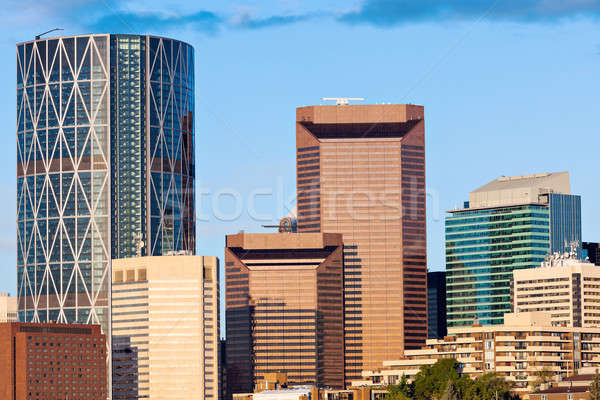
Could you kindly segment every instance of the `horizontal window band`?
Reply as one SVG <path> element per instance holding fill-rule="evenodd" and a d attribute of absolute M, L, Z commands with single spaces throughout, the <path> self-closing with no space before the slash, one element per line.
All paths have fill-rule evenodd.
<path fill-rule="evenodd" d="M 112 328 L 112 331 L 119 331 L 136 330 L 143 330 L 148 329 L 150 328 L 146 325 L 144 326 L 138 326 L 124 327 Z"/>
<path fill-rule="evenodd" d="M 309 166 L 299 167 L 297 169 L 298 172 L 304 171 L 315 170 L 319 170 L 320 168 L 320 166 L 318 165 L 313 165 Z"/>
<path fill-rule="evenodd" d="M 315 164 L 319 163 L 320 159 L 319 158 L 315 158 L 315 159 L 304 160 L 298 161 L 297 162 L 298 165 Z"/>
<path fill-rule="evenodd" d="M 112 316 L 116 316 L 133 315 L 140 315 L 149 314 L 149 311 L 147 310 L 139 310 L 141 311 L 122 312 L 114 312 L 110 315 Z M 115 322 L 119 322 L 117 321 L 113 321 L 113 323 Z"/>
<path fill-rule="evenodd" d="M 307 147 L 301 147 L 297 149 L 297 151 L 302 153 L 303 152 L 319 150 L 319 146 L 311 146 Z"/>
<path fill-rule="evenodd" d="M 297 159 L 302 159 L 315 157 L 319 157 L 320 153 L 318 152 L 312 152 L 310 153 L 298 154 L 297 157 Z"/>
<path fill-rule="evenodd" d="M 148 305 L 148 303 L 133 303 L 135 304 L 119 305 L 112 305 L 112 308 L 121 308 L 142 307 L 147 307 Z"/>

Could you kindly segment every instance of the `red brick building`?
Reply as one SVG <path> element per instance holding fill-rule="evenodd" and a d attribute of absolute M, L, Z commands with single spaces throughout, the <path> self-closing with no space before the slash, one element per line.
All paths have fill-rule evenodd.
<path fill-rule="evenodd" d="M 17 323 L 0 323 L 0 400 L 73 400 L 78 399 L 105 400 L 107 396 L 106 349 L 106 341 L 99 325 L 59 324 Z"/>

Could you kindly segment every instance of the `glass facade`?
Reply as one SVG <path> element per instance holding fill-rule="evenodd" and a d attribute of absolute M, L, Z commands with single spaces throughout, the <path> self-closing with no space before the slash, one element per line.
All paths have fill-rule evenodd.
<path fill-rule="evenodd" d="M 568 251 L 571 243 L 577 242 L 577 254 L 581 257 L 581 197 L 576 195 L 551 193 L 539 195 L 539 204 L 519 205 L 485 209 L 465 209 L 454 211 L 446 220 L 447 315 L 448 327 L 469 326 L 476 320 L 482 324 L 503 324 L 503 314 L 511 311 L 510 285 L 513 270 L 538 267 L 549 253 Z"/>
<path fill-rule="evenodd" d="M 87 35 L 44 39 L 17 45 L 17 256 L 19 315 L 21 321 L 99 323 L 108 331 L 110 268 L 111 258 L 136 256 L 139 238 L 146 242 L 140 253 L 158 255 L 169 250 L 194 250 L 194 155 L 193 96 L 194 74 L 193 49 L 185 43 L 156 37 L 128 35 Z"/>
<path fill-rule="evenodd" d="M 112 125 L 111 134 L 114 143 L 112 156 L 114 161 L 112 170 L 114 186 L 113 195 L 114 212 L 112 214 L 112 240 L 116 258 L 133 257 L 137 252 L 137 241 L 141 233 L 145 231 L 146 205 L 142 198 L 146 187 L 145 170 L 144 166 L 146 142 L 144 117 L 145 107 L 144 95 L 145 71 L 145 57 L 141 57 L 145 50 L 145 41 L 142 36 L 118 36 L 111 47 L 111 57 L 114 61 L 113 68 L 112 92 L 116 94 L 112 97 L 111 112 Z"/>
<path fill-rule="evenodd" d="M 510 293 L 510 285 L 513 269 L 538 267 L 550 249 L 550 215 L 548 207 L 541 205 L 524 205 L 511 207 L 477 210 L 466 210 L 456 211 L 446 219 L 446 268 L 447 290 L 447 313 L 448 327 L 469 326 L 476 320 L 482 324 L 503 324 L 504 313 L 511 312 Z"/>
<path fill-rule="evenodd" d="M 194 146 L 194 60 L 193 47 L 177 41 L 153 37 L 149 37 L 147 57 L 147 110 L 148 143 L 147 168 L 149 172 L 147 186 L 149 222 L 148 226 L 148 252 L 152 255 L 160 255 L 171 250 L 189 249 L 193 251 L 195 247 L 194 181 L 195 175 Z"/>
<path fill-rule="evenodd" d="M 550 208 L 551 252 L 569 252 L 571 243 L 576 243 L 577 256 L 581 258 L 582 254 L 581 209 L 581 197 L 577 195 L 553 194 L 548 194 L 548 201 Z"/>
<path fill-rule="evenodd" d="M 596 265 L 600 265 L 600 244 L 593 242 L 583 242 L 582 247 L 582 259 L 584 260 L 587 258 L 592 263 Z"/>
<path fill-rule="evenodd" d="M 427 272 L 427 295 L 428 317 L 428 339 L 443 339 L 447 334 L 446 305 L 446 273 L 443 271 Z"/>

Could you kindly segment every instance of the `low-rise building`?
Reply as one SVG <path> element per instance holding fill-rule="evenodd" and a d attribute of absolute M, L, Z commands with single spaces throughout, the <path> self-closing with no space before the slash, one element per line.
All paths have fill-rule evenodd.
<path fill-rule="evenodd" d="M 364 386 L 360 387 L 349 387 L 345 389 L 318 388 L 312 385 L 288 386 L 288 378 L 286 373 L 269 373 L 264 375 L 264 379 L 259 380 L 256 385 L 254 393 L 247 393 L 233 394 L 233 400 L 383 400 L 387 393 L 387 389 L 383 387 L 368 387 Z"/>
<path fill-rule="evenodd" d="M 594 376 L 593 374 L 583 374 L 569 377 L 560 382 L 554 383 L 551 387 L 529 394 L 529 400 L 588 400 L 591 398 L 589 389 Z"/>
<path fill-rule="evenodd" d="M 505 321 L 503 325 L 475 326 L 456 328 L 449 328 L 449 335 L 442 339 L 430 339 L 424 347 L 418 350 L 406 350 L 403 358 L 383 362 L 383 368 L 375 371 L 363 371 L 363 380 L 353 382 L 353 386 L 381 386 L 391 384 L 397 384 L 404 375 L 411 380 L 418 373 L 421 366 L 435 364 L 439 359 L 454 358 L 460 363 L 462 373 L 474 378 L 494 371 L 511 383 L 516 393 L 529 393 L 540 371 L 547 370 L 552 371 L 552 380 L 559 381 L 580 371 L 600 368 L 600 328 L 551 326 L 549 316 L 545 313 L 529 313 L 505 314 Z"/>
<path fill-rule="evenodd" d="M 232 396 L 233 400 L 320 400 L 319 389 L 313 385 L 288 386 L 288 375 L 284 372 L 278 372 L 276 373 L 265 373 L 262 379 L 257 380 L 255 386 L 254 393 L 239 393 Z"/>
<path fill-rule="evenodd" d="M 600 267 L 586 261 L 579 260 L 574 248 L 570 254 L 556 254 L 547 257 L 540 267 L 513 271 L 512 296 L 513 310 L 518 313 L 527 312 L 544 312 L 549 313 L 552 325 L 583 327 L 600 326 Z"/>
<path fill-rule="evenodd" d="M 6 292 L 0 292 L 0 323 L 7 322 L 18 322 L 17 297 L 12 297 Z"/>
<path fill-rule="evenodd" d="M 0 323 L 0 399 L 22 400 L 67 399 L 107 400 L 107 385 L 106 338 L 101 332 L 101 325 L 95 325 L 40 323 Z"/>
<path fill-rule="evenodd" d="M 364 387 L 366 386 L 358 387 L 350 386 L 346 389 L 342 390 L 323 390 L 320 392 L 321 398 L 320 400 L 384 400 L 388 392 L 387 388 L 375 386 L 371 387 Z"/>

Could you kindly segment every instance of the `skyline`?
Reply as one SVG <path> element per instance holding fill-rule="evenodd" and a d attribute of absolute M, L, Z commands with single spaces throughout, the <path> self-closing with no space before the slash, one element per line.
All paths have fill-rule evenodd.
<path fill-rule="evenodd" d="M 282 182 L 284 199 L 295 194 L 294 115 L 296 106 L 320 103 L 320 96 L 365 96 L 365 104 L 409 102 L 426 106 L 426 157 L 428 189 L 437 195 L 428 198 L 428 257 L 431 270 L 444 268 L 444 211 L 467 200 L 469 191 L 501 175 L 518 175 L 543 172 L 570 171 L 573 194 L 582 195 L 583 241 L 600 241 L 598 206 L 593 204 L 600 191 L 594 184 L 594 158 L 600 139 L 593 136 L 600 85 L 594 74 L 599 64 L 598 41 L 590 33 L 598 25 L 587 18 L 540 24 L 501 22 L 496 18 L 478 20 L 473 16 L 439 20 L 416 18 L 397 27 L 375 28 L 367 24 L 346 24 L 324 16 L 254 28 L 233 28 L 222 24 L 212 33 L 167 25 L 165 30 L 138 31 L 171 37 L 191 43 L 196 51 L 197 210 L 204 215 L 212 206 L 210 196 L 200 203 L 202 188 L 216 192 L 230 187 L 240 192 L 247 207 L 248 194 L 258 189 L 275 188 Z M 3 196 L 0 232 L 0 253 L 9 261 L 1 268 L 0 290 L 16 295 L 15 207 L 14 46 L 63 21 L 51 16 L 40 29 L 32 24 L 16 29 L 4 20 L 1 52 L 10 56 L 0 68 L 0 74 L 5 90 L 0 115 L 10 122 L 0 153 L 5 171 L 0 177 L 0 186 L 7 195 Z M 197 220 L 197 253 L 218 256 L 222 261 L 225 234 L 239 232 L 270 232 L 261 228 L 263 221 L 252 221 L 247 212 L 237 221 Z M 276 198 L 257 202 L 257 213 L 273 215 L 275 223 L 282 215 Z M 106 23 L 101 26 L 76 26 L 61 35 L 109 32 L 116 27 Z M 403 36 L 415 41 L 404 43 L 406 56 L 388 51 Z M 446 154 L 458 145 L 466 146 L 464 151 Z M 501 134 L 508 136 L 504 143 L 492 139 Z M 225 201 L 218 205 L 226 211 L 232 206 Z M 369 47 L 375 41 L 386 41 L 383 46 Z M 547 40 L 554 37 L 557 41 L 550 46 Z M 263 147 L 269 150 L 263 154 L 256 151 Z M 563 146 L 565 135 L 571 146 Z M 514 152 L 510 160 L 503 153 Z M 484 87 L 494 91 L 487 96 Z M 400 63 L 409 58 L 412 64 Z M 332 53 L 338 59 L 327 59 Z M 364 61 L 381 60 L 378 64 Z"/>

